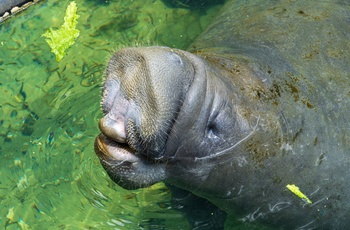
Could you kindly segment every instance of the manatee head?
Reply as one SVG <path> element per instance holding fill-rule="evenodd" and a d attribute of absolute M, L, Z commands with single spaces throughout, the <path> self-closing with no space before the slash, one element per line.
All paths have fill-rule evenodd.
<path fill-rule="evenodd" d="M 205 197 L 218 187 L 218 191 L 222 180 L 237 176 L 234 169 L 225 169 L 225 167 L 237 167 L 244 163 L 248 140 L 256 136 L 258 125 L 268 122 L 266 118 L 259 119 L 262 113 L 260 108 L 258 91 L 263 89 L 262 83 L 251 77 L 251 71 L 243 66 L 239 67 L 232 73 L 221 67 L 226 64 L 198 56 L 185 51 L 163 47 L 145 47 L 141 48 L 127 48 L 114 53 L 108 64 L 105 81 L 103 86 L 102 107 L 104 116 L 99 123 L 101 133 L 95 140 L 95 150 L 103 166 L 111 178 L 122 187 L 129 189 L 134 189 L 148 186 L 160 181 L 165 181 L 189 190 Z M 228 191 L 219 191 L 226 194 Z M 266 139 L 270 138 L 267 134 Z"/>

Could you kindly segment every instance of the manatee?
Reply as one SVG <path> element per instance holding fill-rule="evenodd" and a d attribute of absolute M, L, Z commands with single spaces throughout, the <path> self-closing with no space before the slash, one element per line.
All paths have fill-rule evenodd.
<path fill-rule="evenodd" d="M 24 5 L 26 3 L 32 1 L 30 0 L 1 0 L 0 3 L 0 16 L 1 16 L 6 12 L 10 12 L 12 8 L 16 6 L 18 7 Z"/>
<path fill-rule="evenodd" d="M 198 9 L 202 8 L 202 9 L 207 7 L 211 5 L 219 4 L 223 4 L 224 2 L 224 0 L 162 0 L 165 5 L 172 8 L 188 8 L 192 10 Z"/>
<path fill-rule="evenodd" d="M 108 63 L 102 91 L 102 108 L 104 115 L 98 124 L 101 132 L 95 140 L 95 151 L 107 173 L 114 182 L 126 189 L 138 189 L 162 181 L 190 192 L 209 201 L 239 221 L 252 224 L 261 224 L 280 229 L 346 229 L 350 222 L 350 114 L 350 3 L 344 0 L 332 1 L 310 0 L 306 1 L 272 0 L 261 1 L 251 0 L 232 0 L 227 2 L 216 18 L 186 51 L 160 46 L 124 48 L 114 53 Z M 297 187 L 300 191 L 287 189 L 287 185 Z"/>

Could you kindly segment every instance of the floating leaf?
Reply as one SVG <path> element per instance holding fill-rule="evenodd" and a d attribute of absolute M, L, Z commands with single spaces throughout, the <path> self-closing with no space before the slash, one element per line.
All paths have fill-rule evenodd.
<path fill-rule="evenodd" d="M 64 18 L 64 22 L 60 29 L 54 30 L 51 28 L 45 32 L 42 36 L 45 37 L 47 42 L 51 48 L 51 50 L 56 56 L 56 60 L 59 61 L 64 57 L 67 49 L 74 44 L 75 40 L 79 35 L 79 30 L 75 28 L 77 24 L 77 20 L 80 16 L 76 14 L 77 10 L 76 4 L 73 0 L 66 9 L 66 13 Z"/>
<path fill-rule="evenodd" d="M 291 184 L 293 185 L 289 184 L 285 186 L 293 193 L 302 199 L 306 200 L 309 204 L 312 204 L 312 201 L 304 194 L 300 191 L 299 187 L 295 186 L 297 185 Z"/>

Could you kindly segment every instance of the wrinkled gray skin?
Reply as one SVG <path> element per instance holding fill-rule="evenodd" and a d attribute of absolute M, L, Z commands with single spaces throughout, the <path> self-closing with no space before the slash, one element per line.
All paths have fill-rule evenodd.
<path fill-rule="evenodd" d="M 217 18 L 194 43 L 187 52 L 163 47 L 151 47 L 123 49 L 115 53 L 108 64 L 104 86 L 102 106 L 105 115 L 99 123 L 102 134 L 96 139 L 95 150 L 107 172 L 116 183 L 127 189 L 133 189 L 148 186 L 159 181 L 165 181 L 207 199 L 228 213 L 232 213 L 243 222 L 259 222 L 282 229 L 346 229 L 350 222 L 350 8 L 348 1 L 323 2 L 319 0 L 297 1 L 277 1 L 235 0 L 227 3 Z M 286 184 L 295 184 L 313 203 L 300 198 L 286 188 Z"/>
<path fill-rule="evenodd" d="M 6 12 L 10 12 L 13 7 L 17 6 L 21 6 L 27 2 L 31 1 L 29 0 L 0 0 L 0 16 L 1 16 Z"/>

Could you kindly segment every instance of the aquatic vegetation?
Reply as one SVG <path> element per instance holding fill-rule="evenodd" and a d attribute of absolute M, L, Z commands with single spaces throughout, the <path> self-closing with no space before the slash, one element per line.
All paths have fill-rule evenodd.
<path fill-rule="evenodd" d="M 163 2 L 151 0 L 112 1 L 92 0 L 44 1 L 15 16 L 10 18 L 0 25 L 0 70 L 1 74 L 0 115 L 0 136 L 2 140 L 1 153 L 3 157 L 0 161 L 0 196 L 1 202 L 0 229 L 54 229 L 58 228 L 73 229 L 108 229 L 112 228 L 133 229 L 145 228 L 152 229 L 171 229 L 175 226 L 179 229 L 190 229 L 189 223 L 179 211 L 170 208 L 171 192 L 163 187 L 153 187 L 149 189 L 134 191 L 124 190 L 112 184 L 92 153 L 93 145 L 91 139 L 99 131 L 95 123 L 102 115 L 99 107 L 101 78 L 104 74 L 107 59 L 116 48 L 140 44 L 144 46 L 150 41 L 155 44 L 184 48 L 197 37 L 198 33 L 209 23 L 220 7 L 208 14 L 192 14 L 189 10 L 165 8 Z M 56 31 L 63 25 L 67 7 L 71 1 L 75 1 L 78 16 L 76 27 L 80 32 L 73 45 L 68 48 L 60 62 L 56 62 L 55 57 L 42 34 L 51 27 Z M 125 27 L 122 30 L 112 23 Z"/>
<path fill-rule="evenodd" d="M 285 186 L 293 193 L 302 199 L 306 200 L 308 202 L 306 203 L 312 204 L 312 201 L 304 194 L 300 191 L 299 187 L 297 187 L 297 186 L 293 184 L 289 184 Z"/>
<path fill-rule="evenodd" d="M 46 40 L 50 47 L 52 52 L 56 55 L 56 60 L 59 61 L 64 57 L 67 49 L 74 44 L 75 40 L 79 35 L 80 32 L 77 28 L 76 30 L 77 20 L 80 16 L 76 14 L 77 10 L 76 4 L 73 0 L 66 9 L 66 13 L 64 18 L 64 22 L 60 29 L 54 30 L 51 28 L 45 32 L 42 36 L 47 38 Z"/>

